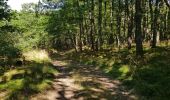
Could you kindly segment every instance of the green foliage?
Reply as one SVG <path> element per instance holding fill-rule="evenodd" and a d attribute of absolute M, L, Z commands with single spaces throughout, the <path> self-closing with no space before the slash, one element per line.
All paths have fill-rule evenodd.
<path fill-rule="evenodd" d="M 10 10 L 7 4 L 7 0 L 0 0 L 0 20 L 5 19 L 3 18 L 8 19 L 10 14 Z"/>
<path fill-rule="evenodd" d="M 0 46 L 2 47 L 0 50 L 1 56 L 6 55 L 4 56 L 8 56 L 10 54 L 15 56 L 18 52 L 22 52 L 30 50 L 34 48 L 42 48 L 44 49 L 50 47 L 49 42 L 50 37 L 49 36 L 47 32 L 45 30 L 46 25 L 48 21 L 48 16 L 45 15 L 39 16 L 39 18 L 36 17 L 34 13 L 30 13 L 26 12 L 21 13 L 13 12 L 11 21 L 10 22 L 2 21 L 1 27 L 0 30 Z M 6 24 L 7 22 L 7 26 Z"/>
<path fill-rule="evenodd" d="M 48 21 L 48 16 L 45 15 L 39 16 L 39 18 L 36 17 L 34 13 L 23 12 L 21 13 L 16 12 L 12 12 L 11 18 L 13 18 L 9 21 L 5 20 L 1 20 L 0 27 L 0 65 L 4 66 L 2 67 L 9 66 L 10 66 L 16 63 L 14 60 L 22 57 L 24 51 L 25 52 L 33 49 L 40 48 L 45 49 L 50 47 L 49 41 L 50 43 L 50 37 L 46 31 L 45 30 L 46 25 Z"/>
<path fill-rule="evenodd" d="M 156 49 L 148 50 L 146 55 L 149 55 L 148 58 L 147 64 L 137 70 L 136 73 L 133 78 L 133 82 L 135 83 L 135 86 L 134 86 L 137 91 L 140 94 L 151 100 L 160 99 L 168 100 L 168 99 L 170 95 L 170 91 L 168 91 L 170 87 L 170 85 L 168 84 L 170 80 L 169 75 L 170 70 L 169 67 L 169 59 L 170 53 L 169 55 L 170 49 L 168 48 L 158 48 Z"/>
<path fill-rule="evenodd" d="M 160 99 L 165 99 L 170 98 L 170 85 L 168 84 L 170 80 L 169 75 L 170 71 L 169 68 L 170 50 L 168 47 L 164 47 L 155 49 L 149 49 L 147 45 L 145 52 L 144 58 L 139 58 L 135 56 L 135 49 L 132 43 L 132 50 L 125 49 L 125 45 L 130 37 L 132 42 L 135 41 L 134 34 L 135 28 L 137 28 L 135 24 L 140 25 L 139 32 L 136 31 L 136 37 L 140 32 L 142 35 L 135 39 L 138 39 L 147 42 L 152 42 L 151 34 L 156 33 L 160 33 L 160 40 L 166 40 L 168 45 L 168 34 L 170 22 L 168 18 L 170 17 L 170 9 L 163 5 L 163 1 L 160 1 L 159 9 L 157 9 L 160 15 L 158 16 L 156 12 L 150 10 L 156 8 L 153 2 L 150 6 L 148 2 L 142 2 L 140 11 L 143 15 L 138 24 L 137 21 L 138 17 L 135 17 L 135 9 L 134 11 L 135 4 L 135 0 L 128 1 L 114 0 L 71 0 L 64 0 L 64 6 L 60 9 L 53 11 L 48 10 L 44 12 L 38 12 L 37 9 L 38 5 L 32 3 L 28 4 L 24 4 L 21 12 L 10 11 L 5 0 L 0 0 L 0 74 L 0 91 L 7 91 L 8 97 L 10 99 L 18 99 L 27 97 L 35 93 L 40 92 L 49 87 L 56 71 L 50 64 L 51 60 L 48 53 L 46 51 L 52 48 L 63 49 L 76 49 L 81 47 L 83 52 L 81 53 L 70 53 L 69 58 L 100 69 L 112 78 L 122 80 L 129 88 L 133 88 L 135 92 L 147 99 L 151 100 Z M 10 69 L 7 65 L 13 66 L 13 60 L 20 58 L 24 55 L 25 59 L 30 63 L 22 68 L 18 68 Z M 46 3 L 57 3 L 63 0 L 42 0 Z M 117 46 L 120 50 L 113 48 L 113 46 Z M 141 14 L 137 11 L 136 16 Z M 137 44 L 138 47 L 143 45 Z M 90 47 L 93 51 L 89 51 Z M 132 22 L 136 21 L 136 23 Z"/>
<path fill-rule="evenodd" d="M 16 68 L 11 70 L 7 70 L 3 75 L 0 75 L 0 91 L 6 91 L 5 97 L 1 98 L 2 99 L 19 99 L 23 98 L 24 99 L 29 98 L 29 96 L 35 93 L 41 92 L 49 88 L 53 80 L 54 76 L 57 72 L 50 64 L 46 63 L 45 65 L 40 63 L 32 63 L 28 65 L 21 68 Z"/>
<path fill-rule="evenodd" d="M 29 13 L 33 12 L 36 12 L 37 8 L 37 4 L 33 3 L 24 3 L 26 4 L 22 4 L 22 12 L 31 12 Z"/>
<path fill-rule="evenodd" d="M 13 36 L 17 37 L 18 34 L 16 33 L 11 34 L 10 32 L 1 31 L 0 34 L 0 38 L 1 36 L 0 41 L 1 41 L 0 44 L 1 48 L 0 49 L 0 55 L 2 56 L 13 57 L 17 57 L 19 52 L 21 51 L 15 46 L 17 41 L 15 37 L 14 39 Z"/>
<path fill-rule="evenodd" d="M 121 55 L 120 53 L 109 50 L 102 50 L 104 51 L 96 52 L 95 53 L 93 52 L 87 51 L 78 55 L 77 53 L 69 55 L 68 56 L 72 58 L 72 57 L 76 60 L 88 65 L 93 65 L 95 68 L 95 66 L 99 68 L 105 72 L 105 73 L 109 75 L 113 78 L 117 78 L 118 79 L 123 80 L 130 77 L 129 73 L 131 73 L 131 68 L 132 64 L 131 66 L 128 62 L 125 61 L 126 59 L 127 58 L 121 59 L 126 53 L 123 54 L 123 52 L 127 52 L 127 50 L 123 51 Z"/>
<path fill-rule="evenodd" d="M 23 54 L 25 58 L 25 60 L 30 61 L 39 62 L 37 63 L 51 62 L 51 60 L 49 56 L 48 52 L 47 52 L 44 50 L 33 50 L 25 52 Z"/>
<path fill-rule="evenodd" d="M 169 65 L 170 59 L 170 48 L 168 47 L 160 47 L 155 49 L 151 49 L 145 48 L 145 56 L 144 60 L 136 58 L 134 54 L 135 50 L 134 49 L 129 52 L 128 50 L 124 49 L 123 49 L 118 52 L 110 50 L 105 50 L 102 52 L 94 52 L 96 53 L 90 52 L 84 52 L 80 54 L 75 53 L 68 53 L 68 57 L 77 61 L 79 61 L 82 63 L 90 65 L 95 65 L 92 67 L 98 67 L 111 77 L 115 79 L 116 78 L 120 80 L 122 80 L 123 84 L 128 88 L 134 90 L 134 92 L 138 94 L 140 99 L 155 100 L 169 100 L 170 93 L 169 88 L 170 90 L 170 84 L 169 86 L 170 79 L 169 75 L 170 71 Z"/>

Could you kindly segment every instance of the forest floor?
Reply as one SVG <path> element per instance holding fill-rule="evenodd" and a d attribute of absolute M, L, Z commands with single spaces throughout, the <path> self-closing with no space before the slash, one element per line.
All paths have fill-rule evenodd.
<path fill-rule="evenodd" d="M 96 67 L 92 65 L 87 65 L 71 60 L 67 60 L 64 58 L 64 55 L 62 55 L 57 59 L 59 60 L 55 59 L 52 63 L 53 65 L 59 72 L 59 74 L 56 74 L 54 81 L 52 84 L 52 88 L 39 94 L 32 97 L 31 99 L 34 100 L 136 100 L 137 98 L 132 92 L 125 88 L 122 84 L 118 79 L 114 79 L 107 75 L 102 71 Z"/>
<path fill-rule="evenodd" d="M 170 96 L 170 76 L 170 46 L 164 46 L 153 49 L 149 48 L 144 49 L 145 54 L 143 58 L 136 58 L 135 53 L 135 49 L 130 50 L 124 49 L 118 50 L 106 49 L 102 51 L 94 52 L 86 50 L 81 53 L 77 53 L 73 51 L 61 52 L 55 52 L 50 55 L 44 50 L 35 50 L 25 53 L 27 64 L 20 66 L 16 66 L 13 68 L 4 67 L 0 67 L 0 100 L 169 100 Z"/>

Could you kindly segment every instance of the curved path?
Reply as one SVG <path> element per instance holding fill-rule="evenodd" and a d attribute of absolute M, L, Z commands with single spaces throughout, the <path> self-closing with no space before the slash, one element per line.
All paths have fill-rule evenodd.
<path fill-rule="evenodd" d="M 128 91 L 122 86 L 120 81 L 116 80 L 110 78 L 101 71 L 93 66 L 89 66 L 85 65 L 72 61 L 66 61 L 67 63 L 63 62 L 65 61 L 59 61 L 57 60 L 53 62 L 54 67 L 55 67 L 59 70 L 60 74 L 57 74 L 55 79 L 52 85 L 53 88 L 44 92 L 33 97 L 32 100 L 137 100 L 137 98 Z"/>

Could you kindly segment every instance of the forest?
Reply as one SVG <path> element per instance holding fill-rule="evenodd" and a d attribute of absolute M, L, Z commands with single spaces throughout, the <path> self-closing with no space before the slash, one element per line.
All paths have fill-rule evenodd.
<path fill-rule="evenodd" d="M 23 3 L 21 11 L 13 10 L 8 4 L 8 0 L 0 0 L 0 100 L 170 100 L 170 17 L 170 0 L 41 0 L 37 3 Z"/>

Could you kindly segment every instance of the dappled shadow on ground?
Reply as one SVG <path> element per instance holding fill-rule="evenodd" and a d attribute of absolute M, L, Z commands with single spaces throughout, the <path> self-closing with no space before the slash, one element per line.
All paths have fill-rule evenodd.
<path fill-rule="evenodd" d="M 77 62 L 77 60 L 73 59 L 68 60 L 68 58 L 64 53 L 60 55 L 59 54 L 53 59 L 52 64 L 40 63 L 36 63 L 34 62 L 31 66 L 33 67 L 25 67 L 24 72 L 22 67 L 16 70 L 19 73 L 13 74 L 15 71 L 10 72 L 12 75 L 4 81 L 0 82 L 0 87 L 2 90 L 0 93 L 2 95 L 8 94 L 10 99 L 17 99 L 21 100 L 26 98 L 24 97 L 30 97 L 27 99 L 34 100 L 133 100 L 142 99 L 155 100 L 159 99 L 168 100 L 170 94 L 169 90 L 170 88 L 169 84 L 170 80 L 169 76 L 170 70 L 169 71 L 170 53 L 170 48 L 166 48 L 159 48 L 147 50 L 145 52 L 145 59 L 137 61 L 137 59 L 133 56 L 131 51 L 122 50 L 117 53 L 116 52 L 112 52 L 104 54 L 106 51 L 96 54 L 92 55 L 92 59 L 87 55 L 85 63 L 82 56 L 80 55 L 79 59 L 82 62 Z M 53 73 L 53 69 L 59 70 L 59 74 L 55 74 L 56 72 Z M 43 90 L 44 84 L 50 88 Z M 3 76 L 9 75 L 9 72 L 7 73 L 5 72 Z M 13 91 L 7 91 L 6 87 Z M 138 92 L 138 96 L 134 95 Z M 126 85 L 128 87 L 123 87 Z M 8 85 L 1 85 L 6 84 Z"/>
<path fill-rule="evenodd" d="M 70 60 L 64 61 L 67 62 L 67 65 L 63 66 L 62 65 L 61 61 L 56 60 L 53 64 L 60 73 L 60 74 L 57 75 L 55 80 L 53 83 L 53 88 L 49 90 L 34 96 L 33 98 L 32 96 L 32 100 L 133 100 L 137 99 L 137 98 L 122 86 L 120 81 L 112 79 L 100 70 L 97 68 L 93 66 L 87 65 L 82 64 L 75 61 Z"/>
<path fill-rule="evenodd" d="M 100 69 L 96 68 L 93 66 L 87 66 L 79 65 L 80 69 L 79 70 L 75 70 L 76 75 L 72 77 L 75 77 L 77 83 L 79 83 L 83 88 L 80 92 L 78 96 L 76 97 L 82 97 L 82 95 L 86 95 L 86 99 L 90 99 L 89 100 L 93 99 L 100 100 L 98 99 L 109 100 L 131 100 L 136 99 L 134 95 L 132 94 L 122 86 L 120 81 L 116 79 L 110 78 L 107 74 L 103 73 Z"/>
<path fill-rule="evenodd" d="M 84 77 L 91 75 L 90 77 L 96 77 L 100 76 L 104 77 L 106 75 L 101 75 L 97 73 L 93 72 L 93 70 L 97 67 L 93 67 L 93 66 L 97 66 L 101 70 L 112 78 L 113 79 L 107 79 L 111 81 L 115 79 L 122 80 L 123 85 L 127 87 L 129 90 L 133 90 L 132 92 L 137 94 L 139 99 L 156 100 L 169 100 L 170 96 L 170 86 L 169 84 L 170 80 L 169 76 L 170 76 L 170 47 L 158 47 L 154 49 L 145 48 L 145 53 L 144 58 L 137 58 L 135 55 L 135 51 L 133 47 L 132 50 L 123 49 L 119 51 L 107 50 L 105 50 L 97 52 L 84 51 L 84 52 L 80 54 L 78 53 L 73 53 L 69 55 L 70 59 L 72 57 L 74 60 L 82 63 L 87 65 L 94 65 L 91 67 L 92 69 L 87 68 L 88 70 L 82 68 L 80 69 L 84 71 L 75 71 L 81 76 L 85 75 Z M 85 86 L 88 92 L 89 87 L 85 85 Z M 90 80 L 94 80 L 96 79 L 92 79 Z M 99 97 L 102 95 L 100 94 L 101 95 L 97 97 Z M 96 81 L 91 81 L 94 82 Z"/>
<path fill-rule="evenodd" d="M 25 66 L 19 67 L 12 69 L 6 71 L 0 78 L 1 78 L 0 87 L 0 92 L 1 90 L 3 94 L 1 95 L 0 96 L 1 99 L 18 100 L 23 100 L 28 99 L 33 95 L 45 90 L 46 88 L 50 88 L 51 83 L 52 85 L 52 80 L 53 80 L 55 76 L 53 72 L 54 71 L 51 65 L 47 63 L 41 63 L 31 62 L 31 63 Z"/>
<path fill-rule="evenodd" d="M 132 80 L 125 82 L 125 84 L 129 86 L 133 86 L 133 87 L 136 91 L 139 94 L 148 100 L 169 100 L 170 96 L 170 83 L 169 85 L 170 79 L 170 48 L 168 47 L 159 47 L 155 49 L 151 49 L 147 51 L 146 52 L 145 57 L 146 55 L 146 64 L 139 66 L 139 67 L 136 71 L 134 75 Z"/>

